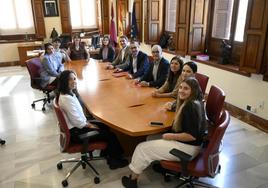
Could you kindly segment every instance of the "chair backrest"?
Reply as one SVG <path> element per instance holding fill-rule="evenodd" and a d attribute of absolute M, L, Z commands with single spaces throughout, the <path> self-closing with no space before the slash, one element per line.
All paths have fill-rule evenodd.
<path fill-rule="evenodd" d="M 225 95 L 224 91 L 220 88 L 214 85 L 212 85 L 209 92 L 207 99 L 205 109 L 206 107 L 206 114 L 210 124 L 211 122 L 213 125 L 217 125 L 222 111 L 225 99 Z"/>
<path fill-rule="evenodd" d="M 42 67 L 41 63 L 41 59 L 38 57 L 34 58 L 33 58 L 26 61 L 26 66 L 28 71 L 30 75 L 31 83 L 31 87 L 35 89 L 40 89 L 42 88 L 40 84 L 41 79 L 40 76 L 40 71 Z"/>
<path fill-rule="evenodd" d="M 225 110 L 221 115 L 220 120 L 219 118 L 218 124 L 212 134 L 209 140 L 208 146 L 204 149 L 202 157 L 201 157 L 203 161 L 208 176 L 213 177 L 217 174 L 219 166 L 219 153 L 221 148 L 220 148 L 224 134 L 230 122 L 230 117 L 229 112 Z"/>
<path fill-rule="evenodd" d="M 209 77 L 203 74 L 197 73 L 195 73 L 195 77 L 198 81 L 203 94 L 205 95 L 205 93 L 207 85 L 209 78 Z"/>
<path fill-rule="evenodd" d="M 58 100 L 59 98 L 58 96 L 54 99 L 53 104 L 54 108 L 58 121 L 58 125 L 60 132 L 60 146 L 61 152 L 65 152 L 68 147 L 69 147 L 70 143 L 70 132 L 65 119 L 63 112 L 60 108 L 58 104 Z"/>

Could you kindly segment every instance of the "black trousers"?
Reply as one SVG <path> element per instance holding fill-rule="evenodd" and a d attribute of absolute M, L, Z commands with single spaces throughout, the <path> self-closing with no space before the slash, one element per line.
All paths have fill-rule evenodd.
<path fill-rule="evenodd" d="M 83 141 L 79 138 L 79 135 L 84 134 L 91 131 L 97 131 L 100 133 L 89 140 L 92 141 L 103 141 L 107 142 L 107 147 L 105 151 L 104 151 L 107 155 L 108 157 L 115 158 L 121 158 L 123 154 L 123 149 L 120 144 L 115 134 L 109 130 L 109 129 L 106 125 L 101 122 L 97 122 L 95 121 L 90 123 L 97 125 L 100 128 L 98 129 L 93 129 L 86 127 L 80 129 L 76 127 L 70 129 L 71 138 L 71 142 L 74 143 L 81 143 L 82 145 Z"/>

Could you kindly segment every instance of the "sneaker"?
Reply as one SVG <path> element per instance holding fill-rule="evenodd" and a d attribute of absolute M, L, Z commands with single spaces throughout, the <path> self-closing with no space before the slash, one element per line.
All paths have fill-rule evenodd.
<path fill-rule="evenodd" d="M 131 178 L 131 174 L 129 177 L 125 176 L 122 177 L 121 181 L 124 187 L 129 188 L 137 188 L 137 178 L 136 180 L 132 180 Z"/>
<path fill-rule="evenodd" d="M 118 168 L 122 168 L 128 165 L 129 164 L 128 160 L 124 159 L 108 159 L 107 162 L 109 166 L 109 168 L 113 170 Z"/>

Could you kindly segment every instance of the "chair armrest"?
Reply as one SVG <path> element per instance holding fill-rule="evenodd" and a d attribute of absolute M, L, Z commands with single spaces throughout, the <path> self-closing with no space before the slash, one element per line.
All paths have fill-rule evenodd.
<path fill-rule="evenodd" d="M 174 148 L 170 151 L 170 155 L 171 154 L 179 158 L 180 159 L 181 169 L 181 174 L 186 177 L 187 175 L 188 177 L 188 172 L 187 168 L 188 164 L 193 158 L 192 156 L 184 152 Z"/>
<path fill-rule="evenodd" d="M 84 134 L 79 135 L 79 138 L 82 140 L 86 140 L 84 139 L 88 140 L 92 137 L 93 137 L 99 134 L 99 132 L 97 131 L 92 131 L 88 132 Z"/>
<path fill-rule="evenodd" d="M 192 156 L 184 152 L 174 148 L 170 151 L 171 154 L 177 157 L 182 161 L 188 162 L 192 160 L 194 158 Z"/>

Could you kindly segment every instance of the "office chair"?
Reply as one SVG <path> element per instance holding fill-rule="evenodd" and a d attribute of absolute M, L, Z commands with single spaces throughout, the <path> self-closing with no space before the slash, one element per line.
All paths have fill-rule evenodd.
<path fill-rule="evenodd" d="M 57 169 L 60 170 L 63 168 L 62 164 L 65 163 L 69 163 L 73 162 L 76 163 L 74 167 L 67 174 L 65 178 L 62 182 L 62 184 L 64 187 L 68 186 L 68 179 L 77 168 L 81 165 L 83 169 L 85 169 L 87 164 L 89 166 L 92 171 L 95 175 L 94 179 L 94 183 L 97 184 L 100 182 L 99 174 L 95 168 L 91 165 L 89 161 L 102 159 L 104 158 L 98 157 L 93 157 L 92 151 L 97 150 L 104 150 L 107 146 L 106 142 L 100 141 L 98 141 L 90 142 L 90 139 L 94 136 L 98 134 L 98 132 L 96 131 L 92 131 L 85 134 L 80 135 L 80 139 L 83 140 L 83 144 L 75 143 L 71 143 L 70 138 L 70 133 L 63 113 L 58 104 L 58 97 L 56 97 L 53 102 L 54 108 L 58 121 L 58 125 L 60 132 L 60 140 L 59 138 L 61 152 L 66 153 L 72 154 L 75 153 L 81 153 L 81 154 L 80 158 L 76 158 L 66 159 L 60 160 L 57 164 Z"/>
<path fill-rule="evenodd" d="M 209 78 L 209 77 L 203 74 L 199 73 L 195 73 L 195 77 L 198 81 L 203 94 L 205 95 L 205 93 L 207 85 Z"/>
<path fill-rule="evenodd" d="M 3 145 L 4 145 L 6 141 L 1 139 L 0 137 L 0 144 Z"/>
<path fill-rule="evenodd" d="M 198 156 L 193 159 L 191 156 L 185 153 L 174 148 L 169 152 L 173 155 L 179 158 L 181 162 L 167 161 L 163 160 L 159 162 L 163 168 L 167 169 L 172 171 L 181 172 L 180 180 L 183 181 L 176 187 L 182 187 L 188 185 L 187 187 L 194 187 L 194 185 L 205 187 L 216 187 L 199 181 L 198 178 L 203 177 L 215 177 L 220 171 L 221 167 L 219 163 L 219 155 L 221 151 L 221 147 L 222 139 L 224 135 L 225 131 L 228 126 L 230 122 L 230 116 L 228 112 L 224 111 L 221 116 L 215 129 L 211 136 L 208 140 L 208 145 L 202 149 Z"/>
<path fill-rule="evenodd" d="M 213 85 L 210 89 L 207 99 L 205 107 L 206 111 L 206 115 L 208 124 L 208 131 L 204 137 L 203 147 L 204 147 L 199 155 L 192 161 L 191 160 L 190 156 L 184 153 L 183 155 L 186 156 L 188 160 L 187 163 L 189 162 L 189 167 L 191 167 L 191 169 L 205 169 L 205 167 L 206 167 L 208 171 L 208 166 L 205 166 L 205 164 L 207 165 L 209 159 L 202 159 L 204 156 L 204 152 L 210 147 L 209 145 L 215 142 L 215 147 L 218 147 L 217 150 L 219 150 L 219 148 L 220 143 L 216 143 L 215 140 L 210 140 L 215 137 L 214 135 L 217 128 L 226 120 L 223 120 L 226 116 L 229 124 L 230 119 L 229 114 L 226 110 L 225 115 L 221 114 L 224 103 L 225 98 L 225 94 L 223 90 L 222 89 L 218 87 Z M 183 162 L 184 165 L 183 170 L 186 171 L 187 167 L 185 166 L 186 162 L 185 161 L 181 162 L 181 163 L 172 161 L 160 161 L 161 166 L 165 169 L 175 172 L 182 172 L 182 164 Z M 216 171 L 215 166 L 210 166 L 214 168 L 209 172 L 213 175 L 212 171 L 214 171 L 214 176 L 210 176 L 210 177 L 214 177 L 218 172 L 219 174 L 220 169 L 217 169 L 217 173 Z M 165 177 L 164 175 L 165 180 L 170 180 L 169 176 L 173 174 L 165 173 Z M 191 178 L 191 175 L 189 181 L 193 181 L 195 176 L 194 174 Z M 217 152 L 213 149 L 214 154 L 218 156 Z M 203 176 L 196 176 L 199 177 L 205 177 L 205 175 Z M 176 150 L 175 153 L 178 153 L 178 150 Z M 185 184 L 189 183 L 187 179 L 187 181 Z M 178 187 L 182 186 L 181 183 Z M 218 158 L 217 160 L 217 166 L 218 164 Z M 212 156 L 208 158 L 213 158 Z M 208 157 L 207 154 L 205 157 Z M 174 174 L 178 174 L 179 173 L 174 173 Z M 181 152 L 180 155 L 182 154 Z"/>
<path fill-rule="evenodd" d="M 40 83 L 41 83 L 40 71 L 42 66 L 41 63 L 41 59 L 38 57 L 36 57 L 26 61 L 26 66 L 30 75 L 31 82 L 31 86 L 33 89 L 37 89 L 42 91 L 45 95 L 45 97 L 37 100 L 33 101 L 32 105 L 31 103 L 32 108 L 35 108 L 35 103 L 41 101 L 43 101 L 43 105 L 42 110 L 43 111 L 47 110 L 45 108 L 46 103 L 50 103 L 51 99 L 50 93 L 57 88 L 53 85 L 47 85 L 45 88 L 41 87 Z"/>

